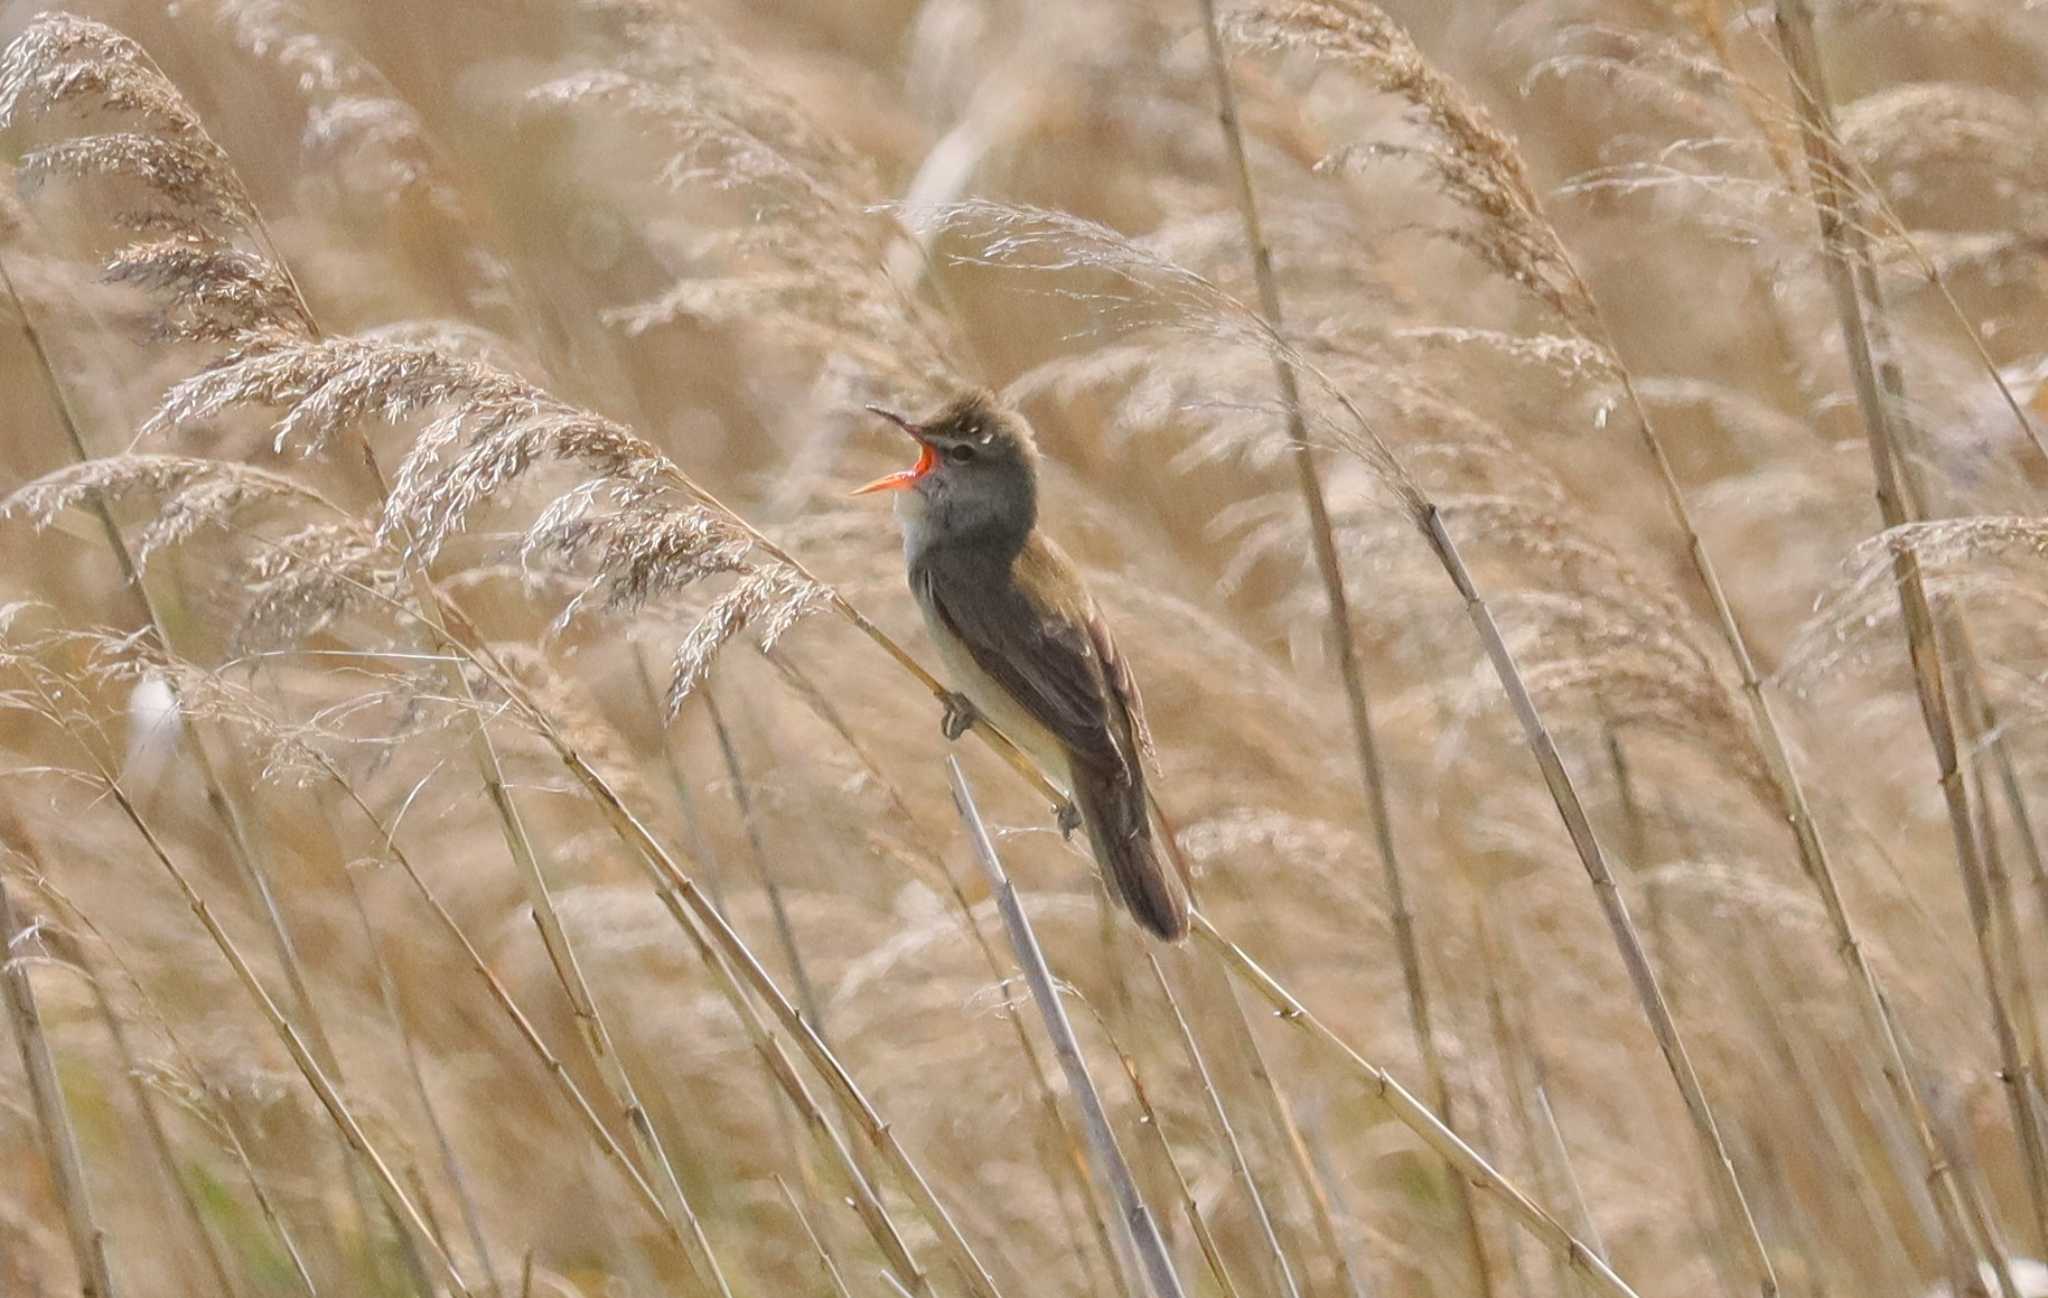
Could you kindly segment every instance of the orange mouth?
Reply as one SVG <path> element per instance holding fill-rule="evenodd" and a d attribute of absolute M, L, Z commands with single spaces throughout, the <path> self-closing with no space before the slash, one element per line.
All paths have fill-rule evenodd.
<path fill-rule="evenodd" d="M 920 453 L 916 462 L 911 468 L 884 476 L 853 491 L 851 495 L 863 495 L 881 491 L 910 489 L 934 468 L 938 459 L 929 444 L 920 443 Z"/>
<path fill-rule="evenodd" d="M 932 446 L 926 441 L 919 427 L 899 415 L 879 406 L 869 405 L 868 410 L 889 420 L 920 443 L 920 453 L 916 463 L 909 469 L 885 476 L 855 490 L 851 495 L 862 495 L 881 491 L 910 489 L 936 466 L 937 458 Z"/>

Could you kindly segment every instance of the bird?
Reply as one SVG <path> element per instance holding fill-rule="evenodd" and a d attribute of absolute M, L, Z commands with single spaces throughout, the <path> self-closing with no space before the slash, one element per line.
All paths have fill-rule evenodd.
<path fill-rule="evenodd" d="M 1071 791 L 1073 814 L 1063 818 L 1063 831 L 1082 826 L 1113 896 L 1149 933 L 1173 943 L 1189 932 L 1191 907 L 1187 883 L 1163 853 L 1149 813 L 1145 760 L 1153 748 L 1137 684 L 1078 568 L 1040 527 L 1040 457 L 1029 422 L 989 391 L 959 394 L 931 417 L 916 422 L 880 406 L 867 407 L 917 441 L 916 464 L 861 487 L 854 495 L 894 491 L 909 583 L 949 682 L 942 730 L 955 741 L 980 717 L 988 720 Z"/>

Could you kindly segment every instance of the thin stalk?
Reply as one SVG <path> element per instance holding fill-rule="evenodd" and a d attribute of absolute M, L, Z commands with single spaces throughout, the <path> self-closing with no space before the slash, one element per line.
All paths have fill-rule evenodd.
<path fill-rule="evenodd" d="M 1984 755 L 1990 739 L 1975 724 L 1981 716 L 1976 682 L 1966 670 L 1952 671 L 1950 680 L 1965 727 L 1963 742 L 1970 757 L 1966 763 L 1971 804 L 1977 814 L 1978 839 L 1985 868 L 1985 880 L 1992 924 L 1990 937 L 1997 965 L 2005 974 L 2002 994 L 2011 997 L 2016 1030 L 2032 1070 L 2038 1060 L 2038 1013 L 2026 971 L 2013 890 L 1998 820 L 1986 788 L 1989 778 Z M 1939 607 L 1951 629 L 1959 625 L 1954 607 Z M 2029 1071 L 2029 1085 L 2038 1078 L 2038 1072 Z"/>
<path fill-rule="evenodd" d="M 115 1056 L 168 1190 L 205 1260 L 206 1271 L 222 1298 L 235 1298 L 241 1291 L 185 1177 L 180 1173 L 179 1162 L 154 1093 L 146 1080 L 125 1026 L 98 970 L 85 955 L 84 944 L 68 933 L 63 938 L 66 962 L 74 966 L 89 988 L 97 1012 L 114 1047 Z M 56 945 L 45 940 L 55 954 Z"/>
<path fill-rule="evenodd" d="M 776 937 L 796 989 L 799 1005 L 823 1034 L 826 1030 L 823 1009 L 794 930 L 780 883 L 770 862 L 746 773 L 735 741 L 717 701 L 712 682 L 706 680 L 701 690 L 740 819 L 754 871 L 768 899 Z M 807 1195 L 816 1189 L 815 1172 L 800 1146 L 796 1146 Z M 872 1183 L 873 1169 L 862 1159 L 859 1171 Z M 792 1134 L 783 1112 L 785 1134 Z"/>
<path fill-rule="evenodd" d="M 1888 530 L 1910 521 L 1898 465 L 1906 452 L 1896 428 L 1892 405 L 1881 385 L 1864 293 L 1856 268 L 1871 263 L 1867 238 L 1854 219 L 1854 200 L 1843 182 L 1832 112 L 1807 0 L 1776 0 L 1777 29 L 1799 112 L 1829 285 L 1834 296 L 1867 441 L 1881 516 Z M 1931 743 L 1947 808 L 1956 858 L 1980 958 L 2005 1089 L 2029 1189 L 2037 1245 L 2048 1249 L 2048 1137 L 2031 1102 L 2031 1066 L 2022 1054 L 2001 987 L 2001 976 L 1992 947 L 1990 906 L 1966 781 L 1959 765 L 1957 727 L 1945 681 L 1941 643 L 1917 553 L 1908 545 L 1895 546 L 1892 565 L 1923 722 Z"/>
<path fill-rule="evenodd" d="M 1173 990 L 1155 955 L 1149 949 L 1144 956 L 1170 1011 L 1181 1042 L 1217 1128 L 1223 1138 L 1235 1174 L 1252 1208 L 1253 1216 L 1279 1281 L 1279 1291 L 1293 1298 L 1298 1298 L 1301 1292 L 1243 1148 L 1204 1057 Z"/>
<path fill-rule="evenodd" d="M 424 1238 L 452 1260 L 453 1256 L 447 1246 L 446 1237 L 426 1190 L 423 1178 L 416 1162 L 409 1160 L 403 1166 L 404 1179 L 420 1211 L 424 1225 Z M 399 1261 L 414 1291 L 422 1298 L 436 1298 L 436 1289 L 416 1249 L 401 1250 Z"/>
<path fill-rule="evenodd" d="M 30 1096 L 77 1267 L 81 1292 L 88 1298 L 116 1298 L 105 1233 L 95 1213 L 76 1136 L 28 972 L 27 944 L 34 931 L 16 920 L 6 880 L 0 876 L 0 968 L 0 992 L 19 1048 Z"/>
<path fill-rule="evenodd" d="M 1977 683 L 1967 694 L 1972 750 L 1990 745 L 1998 779 L 2026 864 L 2028 881 L 2032 884 L 2039 913 L 2048 917 L 2048 860 L 2030 814 L 2024 787 L 2004 740 L 2005 730 L 1998 711 L 1983 683 L 1986 677 L 1965 623 L 1958 617 L 1951 623 L 1951 643 L 1960 661 L 1961 678 Z M 2040 1023 L 2031 1012 L 2026 1018 L 2033 1038 L 2031 1054 L 2037 1084 L 2044 1079 Z"/>
<path fill-rule="evenodd" d="M 1481 942 L 1481 959 L 1487 973 L 1489 1011 L 1511 1064 L 1527 1063 L 1525 1083 L 1535 1105 L 1541 1139 L 1535 1145 L 1548 1151 L 1565 1186 L 1565 1195 L 1580 1231 L 1602 1257 L 1608 1251 L 1589 1206 L 1576 1166 L 1549 1099 L 1547 1064 L 1541 1046 L 1521 1029 L 1527 1014 L 1525 1005 L 1509 1012 L 1502 980 L 1496 976 L 1496 966 L 1505 966 L 1508 987 L 1523 985 L 1519 976 L 1524 970 L 1511 928 L 1504 928 L 1492 922 L 1489 905 L 1483 901 L 1475 906 L 1475 925 Z M 1520 1071 L 1510 1067 L 1511 1078 Z"/>
<path fill-rule="evenodd" d="M 1276 1128 L 1309 1203 L 1311 1215 L 1325 1249 L 1330 1252 L 1343 1291 L 1353 1298 L 1363 1298 L 1365 1285 L 1336 1226 L 1327 1180 L 1315 1165 L 1292 1108 L 1273 1074 L 1241 1001 L 1236 983 L 1222 970 L 1223 994 L 1245 1051 L 1250 1074 Z"/>
<path fill-rule="evenodd" d="M 1134 1012 L 1126 934 L 1121 928 L 1120 910 L 1104 877 L 1093 880 L 1094 952 L 1103 972 L 1104 988 L 1098 1002 L 1090 1002 L 1090 1009 L 1108 1039 L 1115 1041 L 1125 1036 L 1139 1041 L 1140 1023 Z M 1112 1230 L 1110 1234 L 1114 1264 L 1124 1293 L 1142 1295 L 1149 1292 L 1142 1261 L 1127 1230 Z M 1116 1217 L 1116 1207 L 1101 1176 L 1094 1174 L 1083 1127 L 1082 1171 L 1098 1214 L 1108 1220 Z M 1163 1225 L 1168 1231 L 1168 1247 L 1172 1245 L 1170 1220 Z"/>
<path fill-rule="evenodd" d="M 780 885 L 771 868 L 740 755 L 708 681 L 702 692 L 739 813 L 755 869 L 768 898 L 775 930 L 803 1009 L 822 1034 L 824 1030 L 824 1015 L 789 916 Z"/>
<path fill-rule="evenodd" d="M 713 900 L 723 910 L 722 890 L 717 858 L 706 837 L 698 814 L 694 795 L 673 741 L 671 726 L 661 726 L 660 748 L 665 771 L 676 800 L 677 808 L 689 854 L 706 874 L 707 887 Z M 643 644 L 635 641 L 633 657 L 644 703 L 650 716 L 664 716 L 662 702 L 647 664 Z"/>
<path fill-rule="evenodd" d="M 1503 947 L 1495 932 L 1488 898 L 1475 898 L 1472 908 L 1473 929 L 1477 936 L 1486 1016 L 1507 1093 L 1506 1099 L 1538 1183 L 1552 1200 L 1559 1198 L 1558 1183 L 1564 1181 L 1576 1231 L 1606 1252 L 1569 1161 L 1569 1153 L 1553 1123 L 1546 1129 L 1547 1106 L 1538 1107 L 1535 1052 L 1518 1029 L 1515 1018 L 1509 1011 L 1502 985 Z M 1577 1283 L 1553 1256 L 1559 1298 L 1565 1298 Z M 1518 1247 L 1510 1256 L 1520 1256 Z"/>
<path fill-rule="evenodd" d="M 853 1298 L 832 1256 L 802 1205 L 783 1178 L 778 1174 L 774 1179 L 778 1189 L 801 1227 L 813 1251 L 837 1298 Z"/>
<path fill-rule="evenodd" d="M 386 1017 L 399 1041 L 407 1076 L 453 1192 L 488 1293 L 503 1298 L 487 1237 L 460 1161 L 426 1080 L 418 1042 L 404 1014 L 400 994 L 383 951 L 381 941 L 353 871 L 344 863 L 342 867 L 352 904 L 369 954 Z M 422 1206 L 431 1207 L 431 1203 L 422 1192 Z"/>
<path fill-rule="evenodd" d="M 1423 1065 L 1427 1099 L 1448 1125 L 1455 1120 L 1441 1049 L 1432 1022 L 1430 1000 L 1406 880 L 1393 835 L 1387 790 L 1340 557 L 1303 410 L 1298 376 L 1284 352 L 1274 351 L 1272 362 L 1314 559 L 1324 596 L 1325 636 L 1342 683 L 1358 769 L 1381 866 L 1395 948 L 1401 966 L 1411 1026 Z M 1218 107 L 1218 115 L 1263 318 L 1276 335 L 1283 327 L 1282 302 L 1262 224 L 1233 83 L 1218 23 L 1215 0 L 1198 0 Z M 1457 1181 L 1453 1191 L 1480 1298 L 1489 1298 L 1494 1291 L 1469 1187 Z"/>
<path fill-rule="evenodd" d="M 1081 1116 L 1097 1174 L 1108 1188 L 1142 1262 L 1154 1298 L 1186 1298 L 1171 1256 L 1119 1147 L 1040 946 L 980 816 L 956 757 L 947 760 L 955 800 L 978 860 L 989 879 L 1011 943 Z"/>
<path fill-rule="evenodd" d="M 1140 1126 L 1152 1136 L 1160 1157 L 1173 1173 L 1183 1212 L 1208 1267 L 1217 1284 L 1220 1298 L 1238 1298 L 1238 1290 L 1204 1213 L 1164 1131 L 1162 1119 L 1152 1104 L 1135 1059 L 1118 1042 L 1098 1014 L 1097 1020 L 1106 1040 L 1117 1055 L 1129 1082 L 1141 1116 Z"/>
<path fill-rule="evenodd" d="M 209 1085 L 206 1093 L 215 1113 L 219 1126 L 239 1165 L 263 1216 L 290 1258 L 297 1282 L 309 1298 L 318 1298 L 319 1290 L 311 1275 L 310 1267 L 295 1237 L 284 1223 L 276 1198 L 266 1186 L 263 1175 L 257 1171 L 249 1146 L 255 1138 L 245 1134 L 238 1124 L 237 1116 L 230 1098 L 219 1093 Z"/>

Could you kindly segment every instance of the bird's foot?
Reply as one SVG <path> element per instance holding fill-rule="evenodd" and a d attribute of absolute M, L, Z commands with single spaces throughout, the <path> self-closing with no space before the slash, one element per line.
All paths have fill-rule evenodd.
<path fill-rule="evenodd" d="M 1055 807 L 1056 823 L 1063 839 L 1071 840 L 1072 835 L 1082 826 L 1082 817 L 1075 803 L 1071 800 L 1066 800 Z"/>
<path fill-rule="evenodd" d="M 942 732 L 948 741 L 956 741 L 970 729 L 980 717 L 973 703 L 962 693 L 948 691 L 940 697 L 944 709 L 941 725 Z"/>

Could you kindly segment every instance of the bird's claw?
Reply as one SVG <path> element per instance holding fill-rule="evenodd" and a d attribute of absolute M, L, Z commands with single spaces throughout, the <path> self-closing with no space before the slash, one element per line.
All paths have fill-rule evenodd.
<path fill-rule="evenodd" d="M 974 725 L 979 715 L 973 703 L 962 694 L 950 691 L 940 696 L 944 711 L 941 724 L 942 733 L 948 741 L 957 741 Z"/>
<path fill-rule="evenodd" d="M 1063 839 L 1071 840 L 1072 835 L 1082 826 L 1082 818 L 1074 801 L 1066 800 L 1055 807 L 1056 823 Z"/>

